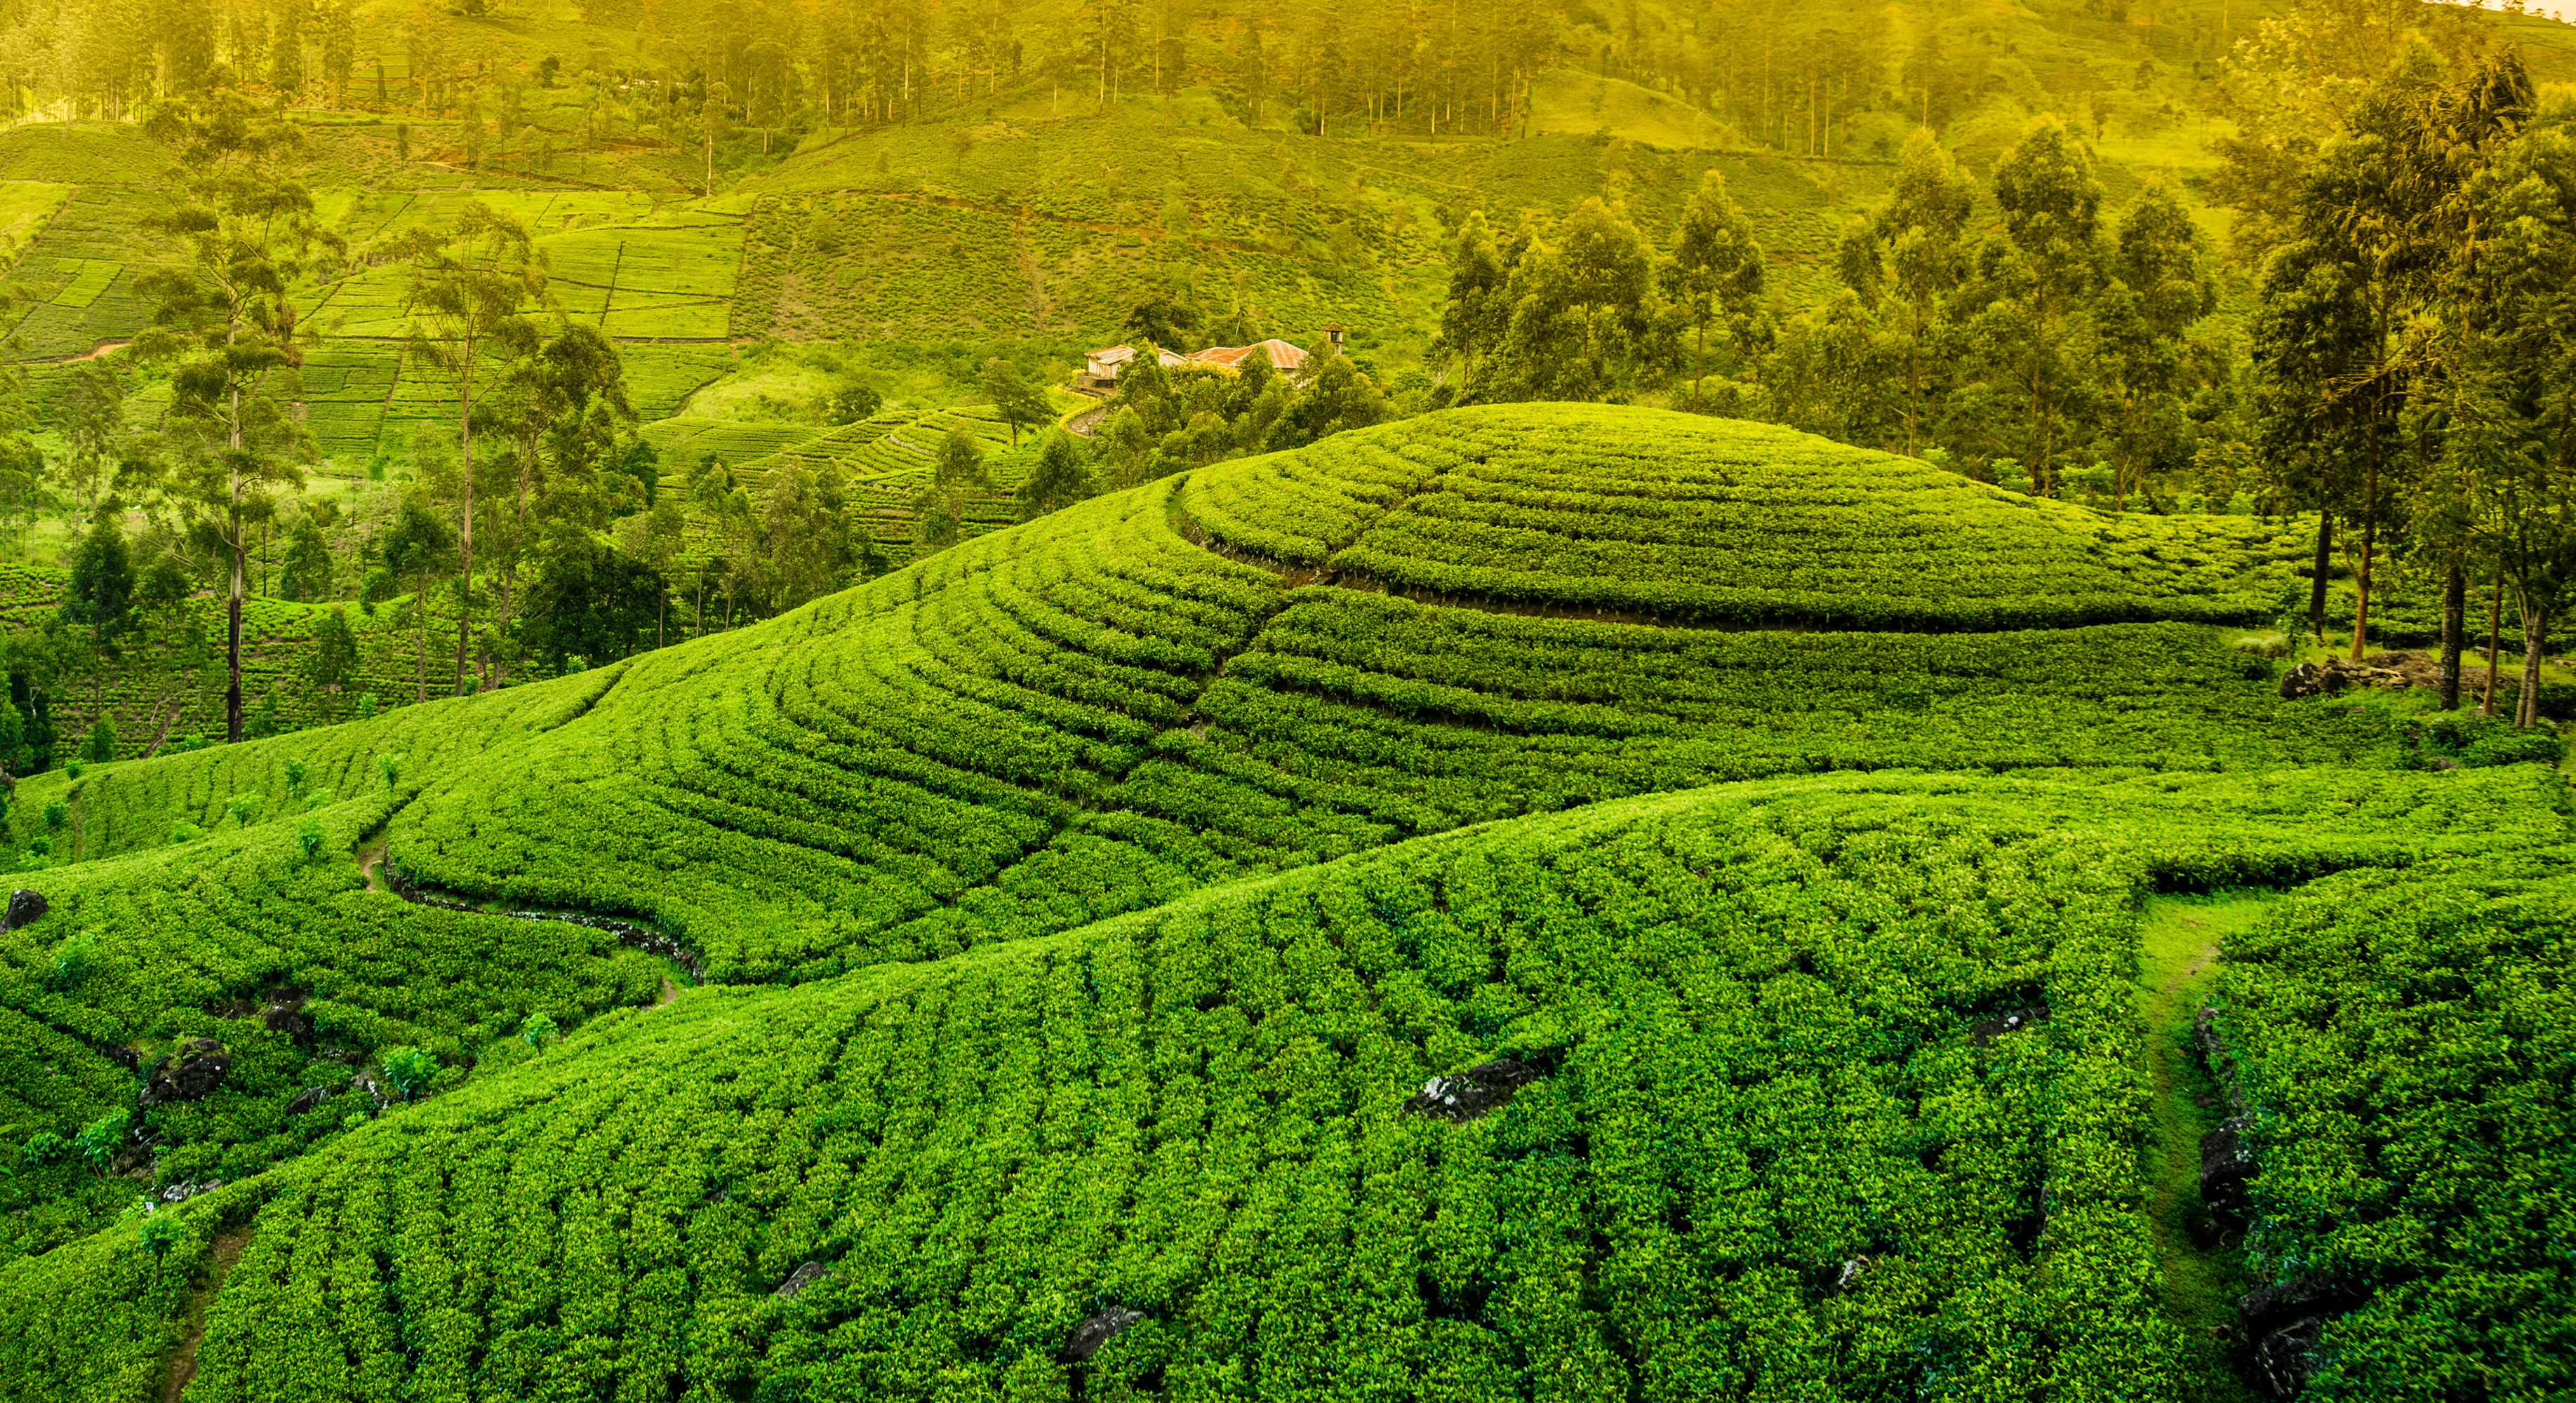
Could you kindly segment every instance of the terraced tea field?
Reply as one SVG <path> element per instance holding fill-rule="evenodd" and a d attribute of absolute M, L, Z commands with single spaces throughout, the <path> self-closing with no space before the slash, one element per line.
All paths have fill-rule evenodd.
<path fill-rule="evenodd" d="M 2322 1345 L 2365 1395 L 2384 1359 L 2474 1361 L 2529 1391 L 2564 1381 L 2511 1301 L 2564 1298 L 2559 1263 L 2502 1228 L 2568 1209 L 2566 1187 L 2497 1152 L 2478 1046 L 2551 1046 L 2575 906 L 2561 775 L 2545 763 L 2432 769 L 2435 739 L 2392 707 L 2277 698 L 2272 664 L 2233 646 L 2287 583 L 2300 543 L 2247 520 L 2112 515 L 2017 497 L 1911 463 L 1765 428 L 1642 410 L 1545 406 L 1451 411 L 1195 471 L 988 534 L 773 620 L 585 673 L 283 737 L 22 779 L 6 816 L 12 846 L 49 834 L 48 913 L 0 940 L 0 1135 L 69 1146 L 133 1097 L 120 1057 L 219 1041 L 231 1066 L 212 1095 L 148 1107 L 147 1176 L 185 1201 L 119 1222 L 130 1187 L 62 1148 L 0 1183 L 0 1380 L 26 1397 L 143 1397 L 188 1340 L 191 1400 L 476 1394 L 798 1397 L 1337 1395 L 1700 1399 L 1799 1388 L 1814 1396 L 2185 1397 L 2219 1384 L 2177 1321 L 2142 1153 L 2153 1119 L 2135 940 L 2146 894 L 2264 886 L 2291 892 L 2224 948 L 2218 1063 L 2261 1165 L 2239 1268 L 2264 1281 L 2335 1271 Z M 893 416 L 800 435 L 765 460 L 865 464 L 979 419 Z M 2529 1074 L 2503 1080 L 2535 1128 L 2565 1120 L 2563 1087 Z M 2402 1126 L 2438 1126 L 2452 1178 L 2411 1179 Z M 2407 920 L 2421 959 L 2371 942 Z"/>

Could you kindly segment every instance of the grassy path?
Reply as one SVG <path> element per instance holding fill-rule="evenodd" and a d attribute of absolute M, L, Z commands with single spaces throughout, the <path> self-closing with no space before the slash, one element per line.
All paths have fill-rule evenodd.
<path fill-rule="evenodd" d="M 2216 986 L 2221 937 L 2251 926 L 2271 899 L 2266 893 L 2224 893 L 2212 896 L 2157 896 L 2147 901 L 2140 927 L 2139 1007 L 2144 1024 L 2152 1105 L 2147 1159 L 2149 1203 L 2169 1309 L 2184 1334 L 2190 1399 L 2232 1403 L 2257 1397 L 2234 1373 L 2225 1344 L 2211 1330 L 2233 1322 L 2233 1299 L 2251 1286 L 2232 1247 L 2196 1245 L 2190 1225 L 2202 1212 L 2198 1181 L 2200 1137 L 2225 1116 L 2217 1088 L 2200 1064 L 2191 1045 L 2192 1019 Z"/>

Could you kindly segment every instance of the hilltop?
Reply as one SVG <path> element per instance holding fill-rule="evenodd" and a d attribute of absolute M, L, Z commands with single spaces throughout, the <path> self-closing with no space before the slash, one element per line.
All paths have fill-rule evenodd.
<path fill-rule="evenodd" d="M 1989 1373 L 2045 1397 L 2216 1388 L 2208 1311 L 2173 1272 L 2285 1272 L 2278 1249 L 2200 1256 L 2179 1208 L 2147 1210 L 2138 1152 L 2173 1110 L 2134 1080 L 2159 1053 L 2137 1011 L 2136 902 L 2155 891 L 2280 887 L 2286 917 L 2228 951 L 2224 1072 L 2272 1121 L 2259 1152 L 2298 1165 L 2356 1132 L 2290 1096 L 2315 1027 L 2359 1044 L 2387 1008 L 2409 1009 L 2439 1055 L 2480 1015 L 2394 976 L 2342 1011 L 2311 1002 L 2389 909 L 2451 911 L 2440 940 L 2495 981 L 2543 979 L 2554 955 L 2522 933 L 2564 903 L 2559 779 L 2528 739 L 2370 699 L 2281 701 L 2271 663 L 2236 646 L 2266 615 L 2299 545 L 2247 520 L 2098 514 L 1773 428 L 1635 409 L 1535 406 L 1445 412 L 1189 473 L 990 534 L 773 620 L 586 672 L 292 735 L 21 780 L 9 838 L 54 835 L 44 914 L 0 936 L 6 1138 L 30 1146 L 9 1195 L 0 1374 L 23 1397 L 139 1397 L 163 1388 L 182 1338 L 195 1400 L 456 1387 L 522 1393 L 642 1378 L 717 1397 L 926 1397 L 962 1385 L 1184 1395 L 1237 1375 L 1273 1389 L 1523 1396 L 1570 1367 L 1592 1388 L 1689 1395 L 1798 1372 L 1846 1394 Z M 2262 1199 L 2264 1231 L 2351 1255 L 2382 1295 L 2334 1337 L 2408 1349 L 2403 1312 L 2441 1308 L 2481 1357 L 2500 1357 L 2502 1324 L 2419 1293 L 2501 1272 L 2370 1170 L 2359 1218 L 2429 1234 L 2414 1257 L 2377 1259 L 2312 1203 Z M 2365 1128 L 2454 1095 L 2413 1084 L 2352 1092 Z M 209 1067 L 212 1092 L 133 1105 L 137 1075 Z M 1475 1111 L 1412 1099 L 1430 1076 L 1464 1077 Z M 118 1221 L 137 1185 L 133 1172 L 174 1207 Z"/>

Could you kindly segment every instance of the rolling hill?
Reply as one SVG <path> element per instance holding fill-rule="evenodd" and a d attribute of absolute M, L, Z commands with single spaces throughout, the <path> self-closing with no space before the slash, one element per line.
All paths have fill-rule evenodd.
<path fill-rule="evenodd" d="M 2392 1368 L 2479 1367 L 2506 1392 L 2567 1385 L 2533 1312 L 2564 1321 L 2565 1264 L 2495 1233 L 2569 1208 L 2546 1135 L 2569 1115 L 2563 1077 L 2480 1053 L 2493 1037 L 2564 1040 L 2564 785 L 2539 752 L 2370 698 L 2285 702 L 2239 635 L 2270 617 L 2299 545 L 2247 519 L 2109 516 L 1774 429 L 1636 409 L 1527 406 L 1452 411 L 1196 471 L 991 534 L 775 620 L 580 674 L 278 738 L 20 781 L 8 836 L 56 835 L 45 913 L 0 935 L 0 1137 L 27 1147 L 0 1189 L 0 1393 L 29 1398 L 687 1397 L 1722 1396 L 2228 1397 L 2234 1388 L 2181 1264 L 2247 1285 L 2323 1280 L 2304 1315 L 2246 1319 L 2247 1346 L 2311 1360 L 2317 1397 L 2367 1397 Z M 2157 891 L 2286 892 L 2223 956 L 2210 1107 L 2155 1090 L 2171 1027 L 2142 1015 L 2138 903 Z M 2176 1116 L 2196 1134 L 2234 1112 L 2259 1174 L 2244 1248 L 2200 1246 L 2143 1152 Z M 117 1122 L 150 1072 L 200 1079 L 220 1046 L 218 1084 Z"/>

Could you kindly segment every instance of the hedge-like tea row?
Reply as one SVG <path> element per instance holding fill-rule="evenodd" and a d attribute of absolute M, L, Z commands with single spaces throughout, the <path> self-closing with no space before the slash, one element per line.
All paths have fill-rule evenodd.
<path fill-rule="evenodd" d="M 1391 1396 L 1705 1398 L 1796 1373 L 1851 1394 L 1957 1386 L 2060 1398 L 2157 1379 L 2172 1355 L 2128 1178 L 2138 1101 L 2124 960 L 2127 886 L 2073 842 L 1917 815 L 1869 832 L 1838 818 L 1695 796 L 1501 830 L 1227 893 L 1069 936 L 774 995 L 700 991 L 672 1009 L 609 1021 L 531 1067 L 361 1134 L 280 1182 L 199 1349 L 198 1403 L 263 1398 L 284 1378 L 305 1398 L 666 1395 L 873 1398 L 1066 1388 L 1056 1350 L 1077 1320 L 1110 1303 L 1145 1312 L 1087 1367 L 1091 1396 L 1387 1392 Z M 1501 1050 L 1551 1069 L 1500 1113 L 1464 1126 L 1401 1113 L 1422 1079 Z M 2044 1002 L 2048 1019 L 2010 1037 L 1975 1034 L 1979 1017 Z M 789 1301 L 772 1293 L 809 1260 L 830 1272 Z"/>
<path fill-rule="evenodd" d="M 2561 846 L 2418 869 L 2353 873 L 2317 883 L 2278 905 L 2257 931 L 2231 942 L 2222 978 L 2220 1025 L 2248 1113 L 2259 1173 L 2250 1186 L 2257 1219 L 2249 1243 L 2268 1277 L 2335 1283 L 2308 1399 L 2566 1396 L 2576 1383 L 2576 1088 L 2576 905 L 2575 850 Z"/>
<path fill-rule="evenodd" d="M 1883 629 L 2008 629 L 2151 620 L 2248 621 L 2273 608 L 2297 542 L 2245 518 L 2116 516 L 2004 492 L 1909 459 L 1853 449 L 1779 428 L 1641 410 L 1527 404 L 1447 412 L 1195 474 L 1180 504 L 1198 527 L 1228 545 L 1280 561 L 1435 595 L 1641 614 L 1670 621 Z"/>
<path fill-rule="evenodd" d="M 1113 1306 L 1142 1316 L 1082 1368 L 1085 1396 L 1710 1397 L 1798 1387 L 1819 1398 L 2005 1393 L 2048 1399 L 2168 1396 L 2177 1359 L 2134 1177 L 2143 1110 L 2129 930 L 2132 894 L 2150 880 L 2211 884 L 2527 847 L 2559 828 L 2537 769 L 2439 775 L 2071 778 L 1838 776 L 1661 796 L 1462 832 L 1192 897 L 1087 929 L 783 990 L 700 988 L 665 1009 L 608 1014 L 542 1056 L 356 1130 L 237 1193 L 180 1209 L 175 1261 L 260 1201 L 249 1248 L 213 1305 L 191 1400 L 524 1396 L 795 1397 L 1065 1396 L 1075 1369 L 1055 1356 L 1077 1322 Z M 43 1397 L 157 1328 L 133 1307 L 0 1342 L 0 1384 Z M 0 1301 L 145 1286 L 130 1224 L 49 1258 L 0 1267 Z M 1460 1125 L 1402 1110 L 1425 1079 L 1501 1053 L 1543 1072 L 1495 1114 Z"/>
<path fill-rule="evenodd" d="M 1161 730 L 1179 725 L 1202 683 L 1276 605 L 1276 579 L 1188 545 L 1164 521 L 1166 487 L 1091 502 L 1032 528 L 973 541 L 917 566 L 758 627 L 634 659 L 597 707 L 557 733 L 435 782 L 392 823 L 392 852 L 405 871 L 431 883 L 505 898 L 635 912 L 691 941 L 720 978 L 770 977 L 823 960 L 826 969 L 925 952 L 877 937 L 984 885 L 1050 843 L 1126 774 Z M 1057 884 L 1073 908 L 1050 923 L 1057 930 L 1135 903 L 1133 883 L 1076 874 Z"/>
<path fill-rule="evenodd" d="M 416 879 L 483 898 L 593 909 L 654 923 L 702 952 L 718 980 L 800 978 L 1068 928 L 1216 879 L 1270 871 L 1468 823 L 1708 782 L 1844 768 L 2399 764 L 2406 744 L 2377 712 L 2278 703 L 2260 662 L 2229 651 L 2212 631 L 2173 624 L 1991 634 L 1737 632 L 1513 616 L 1290 582 L 1272 564 L 1320 565 L 1404 513 L 1422 485 L 1475 466 L 1435 439 L 1361 432 L 1328 440 L 1333 458 L 1281 453 L 1113 496 L 986 538 L 765 625 L 644 656 L 580 685 L 596 706 L 473 761 L 412 765 L 423 793 L 391 819 L 393 858 Z M 205 826 L 231 793 L 276 785 L 274 759 L 261 774 L 207 782 L 80 851 L 119 851 L 183 817 Z M 1775 466 L 1826 449 L 1818 441 L 1687 420 L 1706 454 Z M 1518 432 L 1517 408 L 1425 420 L 1448 436 Z M 1605 416 L 1606 464 L 1639 432 L 1667 433 L 1664 418 Z M 1954 479 L 1884 496 L 1967 495 L 2011 516 L 2034 514 Z M 1275 502 L 1299 503 L 1296 533 L 1257 538 L 1246 524 Z M 1898 513 L 1845 486 L 1848 518 Z"/>
<path fill-rule="evenodd" d="M 2235 651 L 2215 629 L 2170 623 L 1989 634 L 1735 632 L 1630 626 L 1444 608 L 1328 587 L 1304 587 L 1196 702 L 1194 726 L 1169 733 L 1112 802 L 1187 825 L 1193 865 L 1331 858 L 1356 848 L 1465 823 L 1710 782 L 1837 769 L 2102 766 L 2208 770 L 2325 763 L 2396 765 L 2408 754 L 2403 734 L 2382 712 L 2296 706 L 2274 698 L 2269 665 Z"/>

